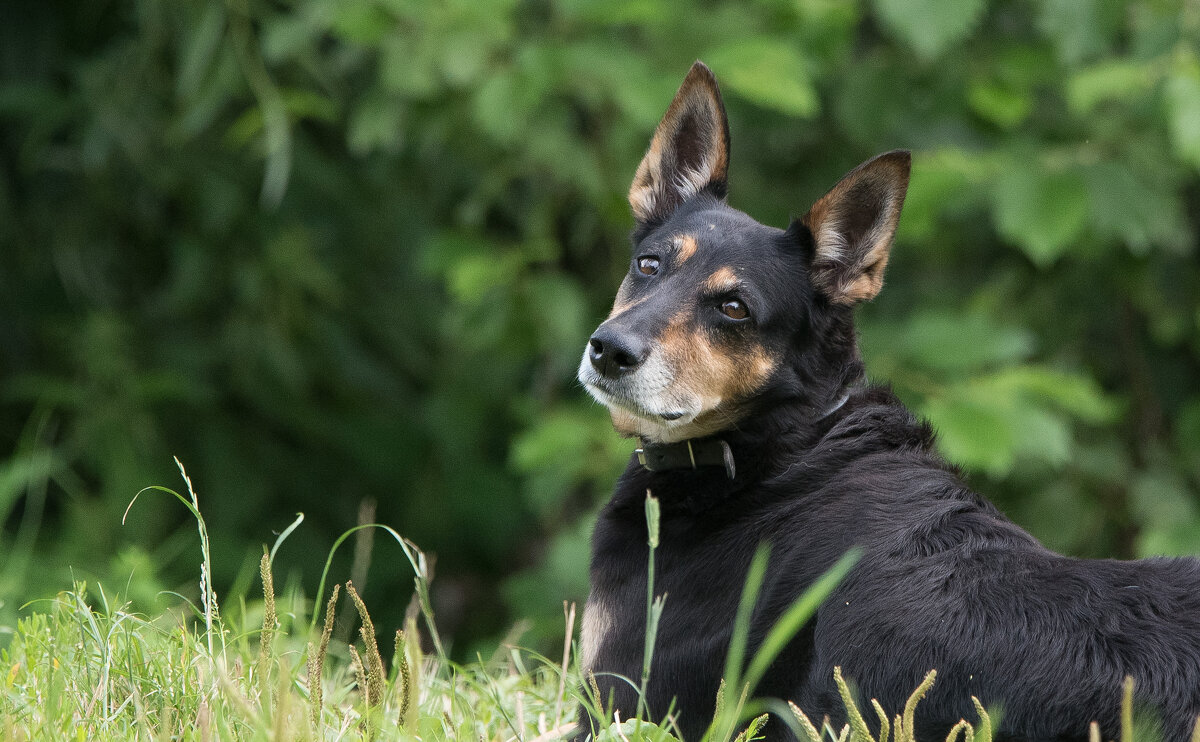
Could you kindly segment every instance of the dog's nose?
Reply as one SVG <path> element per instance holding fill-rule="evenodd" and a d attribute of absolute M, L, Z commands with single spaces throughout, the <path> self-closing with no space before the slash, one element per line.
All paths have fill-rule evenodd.
<path fill-rule="evenodd" d="M 636 369 L 645 359 L 648 354 L 648 346 L 636 337 L 602 327 L 590 338 L 588 352 L 591 364 L 602 376 L 615 379 Z"/>

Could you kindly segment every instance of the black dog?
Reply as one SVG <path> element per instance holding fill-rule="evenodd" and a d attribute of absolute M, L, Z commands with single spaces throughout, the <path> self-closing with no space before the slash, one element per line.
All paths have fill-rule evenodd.
<path fill-rule="evenodd" d="M 1200 711 L 1200 560 L 1083 561 L 1052 553 L 964 485 L 957 471 L 935 452 L 933 432 L 885 389 L 865 385 L 852 318 L 853 306 L 877 294 L 908 183 L 910 156 L 900 151 L 880 155 L 853 170 L 786 231 L 764 226 L 725 204 L 729 138 L 724 108 L 712 72 L 697 62 L 670 105 L 634 178 L 629 197 L 636 220 L 632 263 L 610 316 L 591 337 L 578 376 L 590 393 L 609 408 L 616 429 L 643 442 L 594 529 L 590 594 L 583 623 L 582 662 L 625 719 L 637 710 L 637 691 L 613 674 L 636 680 L 641 672 L 646 605 L 647 532 L 643 506 L 647 489 L 660 499 L 663 514 L 655 593 L 667 594 L 646 701 L 651 715 L 663 715 L 674 698 L 678 725 L 686 740 L 698 740 L 711 718 L 737 606 L 751 557 L 760 541 L 771 544 L 769 568 L 752 617 L 750 654 L 783 611 L 846 551 L 859 545 L 864 556 L 771 667 L 756 694 L 793 700 L 813 718 L 845 719 L 832 677 L 839 664 L 861 691 L 894 714 L 930 668 L 939 670 L 937 685 L 918 708 L 918 734 L 939 740 L 959 718 L 975 719 L 971 696 L 1004 710 L 998 738 L 1016 740 L 1086 740 L 1089 722 L 1097 720 L 1105 739 L 1116 738 L 1123 677 L 1135 678 L 1137 703 L 1159 715 L 1166 740 L 1186 739 Z M 767 736 L 791 738 L 783 724 L 773 721 Z M 602 726 L 584 716 L 582 737 Z"/>

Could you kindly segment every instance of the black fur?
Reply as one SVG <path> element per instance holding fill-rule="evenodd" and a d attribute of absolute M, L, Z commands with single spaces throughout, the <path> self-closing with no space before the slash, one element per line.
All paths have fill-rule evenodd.
<path fill-rule="evenodd" d="M 1200 708 L 1200 563 L 1193 559 L 1079 560 L 1052 553 L 962 484 L 958 474 L 935 453 L 929 425 L 917 420 L 885 389 L 864 387 L 830 418 L 814 423 L 803 406 L 780 405 L 724 436 L 734 449 L 740 476 L 731 482 L 720 469 L 650 473 L 631 463 L 597 524 L 593 539 L 592 594 L 612 611 L 614 627 L 602 644 L 593 670 L 639 677 L 645 616 L 646 533 L 643 502 L 647 488 L 661 500 L 663 516 L 655 592 L 667 595 L 648 696 L 651 715 L 665 713 L 673 696 L 685 740 L 698 740 L 711 717 L 735 611 L 751 556 L 761 540 L 773 546 L 767 577 L 752 620 L 751 653 L 784 610 L 850 547 L 865 548 L 861 561 L 774 664 L 757 691 L 762 696 L 793 700 L 816 720 L 827 714 L 839 725 L 845 718 L 832 678 L 838 664 L 863 692 L 895 714 L 929 669 L 940 672 L 936 685 L 917 710 L 919 739 L 940 740 L 959 718 L 975 719 L 970 696 L 1003 709 L 999 740 L 1085 740 L 1089 721 L 1097 720 L 1106 739 L 1117 737 L 1120 690 L 1125 674 L 1135 677 L 1138 701 L 1161 713 L 1166 740 L 1186 740 Z M 636 709 L 636 695 L 628 684 L 599 679 L 603 695 L 611 688 L 624 717 Z M 777 722 L 769 730 L 771 739 L 790 738 Z"/>
<path fill-rule="evenodd" d="M 732 446 L 739 474 L 731 481 L 720 467 L 649 473 L 632 460 L 594 528 L 589 605 L 606 615 L 590 658 L 603 698 L 612 694 L 623 719 L 636 713 L 637 693 L 617 676 L 640 677 L 645 626 L 647 545 L 644 500 L 648 489 L 659 499 L 663 512 L 655 593 L 666 595 L 647 698 L 651 717 L 665 715 L 673 698 L 683 738 L 697 741 L 711 719 L 735 613 L 752 555 L 762 541 L 772 547 L 766 580 L 754 610 L 748 657 L 791 603 L 853 546 L 863 549 L 863 557 L 771 667 L 756 694 L 794 701 L 813 718 L 844 723 L 844 711 L 833 682 L 833 667 L 840 666 L 865 699 L 876 698 L 890 714 L 898 712 L 929 669 L 938 669 L 938 680 L 917 711 L 918 738 L 937 741 L 960 719 L 976 719 L 970 696 L 1003 710 L 999 740 L 1085 740 L 1089 722 L 1098 721 L 1104 739 L 1116 738 L 1122 679 L 1134 677 L 1137 703 L 1160 717 L 1165 740 L 1186 740 L 1200 712 L 1200 562 L 1195 559 L 1081 560 L 1052 553 L 965 485 L 957 470 L 937 454 L 930 425 L 914 417 L 888 389 L 866 384 L 856 345 L 851 306 L 825 297 L 809 280 L 816 248 L 809 222 L 798 221 L 785 231 L 760 225 L 703 190 L 660 223 L 638 225 L 633 256 L 664 253 L 661 276 L 631 275 L 623 291 L 643 300 L 620 318 L 622 331 L 654 334 L 664 314 L 697 299 L 689 292 L 717 265 L 735 265 L 752 297 L 753 322 L 730 329 L 697 308 L 693 332 L 734 349 L 742 343 L 774 353 L 778 361 L 768 381 L 739 406 L 738 418 L 718 435 Z M 699 234 L 702 246 L 686 263 L 673 269 L 663 247 L 674 234 Z M 770 739 L 792 738 L 776 719 L 766 729 Z M 848 188 L 849 198 L 879 195 L 869 186 Z M 863 233 L 873 228 L 855 216 L 846 229 Z M 580 739 L 596 727 L 585 715 Z"/>

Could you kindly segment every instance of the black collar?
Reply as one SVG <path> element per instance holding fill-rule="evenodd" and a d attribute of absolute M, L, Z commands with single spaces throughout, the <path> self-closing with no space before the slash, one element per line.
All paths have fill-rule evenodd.
<path fill-rule="evenodd" d="M 686 440 L 669 444 L 658 444 L 644 443 L 635 452 L 639 462 L 647 470 L 653 472 L 675 469 L 696 469 L 707 466 L 722 466 L 730 479 L 734 479 L 736 471 L 732 450 L 727 442 L 719 438 L 700 438 Z M 840 409 L 850 397 L 850 391 L 846 391 L 838 400 L 817 419 L 819 421 L 828 418 Z"/>
<path fill-rule="evenodd" d="M 638 460 L 644 468 L 652 472 L 674 469 L 696 469 L 707 466 L 719 466 L 724 468 L 729 478 L 734 479 L 736 470 L 732 450 L 726 441 L 716 438 L 692 439 L 670 444 L 655 444 L 645 443 L 635 451 Z"/>

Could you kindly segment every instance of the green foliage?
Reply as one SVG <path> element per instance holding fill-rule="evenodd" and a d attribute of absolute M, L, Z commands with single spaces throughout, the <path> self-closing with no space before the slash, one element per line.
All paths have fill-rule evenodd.
<path fill-rule="evenodd" d="M 1196 262 L 1200 181 L 1200 16 L 1186 0 L 1008 2 L 771 0 L 690 5 L 677 0 L 384 0 L 193 3 L 108 0 L 97 4 L 31 3 L 0 25 L 0 617 L 11 623 L 18 606 L 78 577 L 126 582 L 138 610 L 155 609 L 161 590 L 195 591 L 185 519 L 162 498 L 146 502 L 123 533 L 119 516 L 134 491 L 167 475 L 173 453 L 189 463 L 204 489 L 215 554 L 209 588 L 231 590 L 253 578 L 263 522 L 282 529 L 301 510 L 312 524 L 289 540 L 290 564 L 309 577 L 363 500 L 376 500 L 379 517 L 431 549 L 447 590 L 438 625 L 465 657 L 473 641 L 527 615 L 537 644 L 562 632 L 557 605 L 584 595 L 586 514 L 603 498 L 630 451 L 572 380 L 586 336 L 603 315 L 624 266 L 629 216 L 623 195 L 654 126 L 691 61 L 704 58 L 722 80 L 734 138 L 730 201 L 763 221 L 783 226 L 861 159 L 896 146 L 914 149 L 913 182 L 883 295 L 860 313 L 868 370 L 934 421 L 946 450 L 1007 511 L 1057 548 L 1086 555 L 1200 551 L 1200 270 Z M 361 587 L 382 626 L 400 623 L 410 578 L 403 560 L 380 560 Z"/>

